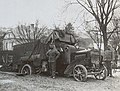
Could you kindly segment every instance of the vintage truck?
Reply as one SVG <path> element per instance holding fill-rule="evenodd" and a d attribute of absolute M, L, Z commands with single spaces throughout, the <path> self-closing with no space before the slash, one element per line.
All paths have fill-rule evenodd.
<path fill-rule="evenodd" d="M 36 73 L 45 73 L 49 72 L 48 61 L 48 57 L 47 59 L 46 53 L 49 49 L 49 44 L 54 42 L 56 47 L 60 53 L 60 57 L 57 59 L 56 68 L 56 72 L 58 75 L 62 75 L 73 76 L 76 81 L 86 81 L 87 77 L 87 75 L 94 75 L 96 79 L 100 79 L 104 80 L 106 77 L 107 71 L 106 67 L 102 64 L 102 60 L 99 60 L 99 56 L 98 53 L 94 53 L 92 50 L 88 49 L 82 49 L 76 46 L 75 45 L 76 41 L 73 35 L 73 34 L 65 32 L 66 31 L 60 30 L 53 30 L 53 31 L 46 40 L 47 41 L 41 42 L 40 40 L 36 40 L 38 41 L 22 44 L 16 45 L 14 46 L 13 55 L 13 70 L 23 74 L 30 75 Z"/>

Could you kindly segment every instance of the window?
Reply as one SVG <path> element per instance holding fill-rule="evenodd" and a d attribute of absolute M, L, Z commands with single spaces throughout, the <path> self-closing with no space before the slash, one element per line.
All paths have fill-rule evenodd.
<path fill-rule="evenodd" d="M 14 41 L 12 41 L 12 48 L 14 45 Z"/>
<path fill-rule="evenodd" d="M 6 51 L 8 48 L 8 43 L 6 43 Z"/>
<path fill-rule="evenodd" d="M 10 34 L 8 35 L 9 37 L 10 39 Z"/>

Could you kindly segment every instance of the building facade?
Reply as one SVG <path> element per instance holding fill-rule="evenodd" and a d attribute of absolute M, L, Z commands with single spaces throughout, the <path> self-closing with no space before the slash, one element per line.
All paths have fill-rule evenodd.
<path fill-rule="evenodd" d="M 3 42 L 3 50 L 13 50 L 13 46 L 17 44 L 17 43 L 14 38 L 13 34 L 9 31 L 7 31 L 7 33 L 2 42 Z"/>

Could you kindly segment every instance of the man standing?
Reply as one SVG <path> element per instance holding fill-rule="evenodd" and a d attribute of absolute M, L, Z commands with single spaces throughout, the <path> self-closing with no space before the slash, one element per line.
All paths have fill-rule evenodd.
<path fill-rule="evenodd" d="M 107 47 L 107 48 L 104 52 L 104 59 L 106 67 L 108 71 L 108 72 L 107 76 L 114 77 L 112 75 L 112 71 L 111 62 L 113 59 L 113 54 L 110 48 L 111 47 Z"/>
<path fill-rule="evenodd" d="M 50 44 L 49 48 L 50 46 L 50 48 L 46 54 L 48 56 L 49 60 L 48 60 L 50 72 L 51 77 L 54 78 L 55 78 L 56 66 L 56 61 L 60 54 L 58 50 L 56 48 L 54 44 Z"/>

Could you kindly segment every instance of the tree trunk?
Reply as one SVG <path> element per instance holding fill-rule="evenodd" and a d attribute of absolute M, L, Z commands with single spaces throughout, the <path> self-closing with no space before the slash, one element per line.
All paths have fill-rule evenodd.
<path fill-rule="evenodd" d="M 103 35 L 104 46 L 104 50 L 106 50 L 108 45 L 107 35 Z"/>
<path fill-rule="evenodd" d="M 104 23 L 103 25 L 102 23 L 101 30 L 103 34 L 103 38 L 104 46 L 104 50 L 106 50 L 108 45 L 107 32 L 107 28 Z"/>

